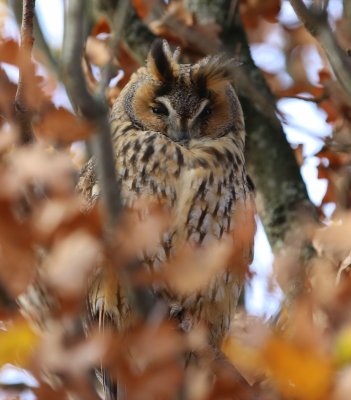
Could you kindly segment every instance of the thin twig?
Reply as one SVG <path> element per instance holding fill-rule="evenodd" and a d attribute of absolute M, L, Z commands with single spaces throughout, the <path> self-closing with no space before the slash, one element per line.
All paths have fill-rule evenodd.
<path fill-rule="evenodd" d="M 327 11 L 329 4 L 329 0 L 324 0 L 323 8 L 322 8 L 324 12 L 328 12 Z"/>
<path fill-rule="evenodd" d="M 304 4 L 302 0 L 289 0 L 296 13 L 306 28 L 319 42 L 325 51 L 334 73 L 340 85 L 351 100 L 351 63 L 345 51 L 341 49 L 335 37 L 329 24 L 327 12 L 312 4 L 309 8 Z"/>
<path fill-rule="evenodd" d="M 37 16 L 37 12 L 36 11 L 34 17 L 34 21 L 33 34 L 35 39 L 34 48 L 39 50 L 44 56 L 44 62 L 50 69 L 61 82 L 62 80 L 62 75 L 58 59 L 53 52 L 43 33 L 40 23 Z M 21 26 L 22 22 L 22 2 L 15 0 L 8 0 L 11 6 L 16 19 L 18 25 Z"/>
<path fill-rule="evenodd" d="M 116 53 L 116 49 L 121 37 L 122 32 L 125 22 L 128 10 L 130 6 L 129 1 L 122 1 L 119 5 L 114 12 L 113 21 L 112 26 L 114 27 L 114 31 L 110 43 L 110 59 L 106 66 L 103 69 L 101 75 L 101 80 L 98 89 L 97 93 L 101 96 L 105 96 L 105 91 L 108 85 L 111 78 L 113 57 Z"/>
<path fill-rule="evenodd" d="M 36 386 L 30 385 L 27 384 L 22 382 L 17 382 L 19 383 L 0 383 L 0 390 L 4 391 L 21 393 L 25 391 L 29 391 L 35 389 Z M 5 398 L 9 398 L 11 397 L 7 397 Z M 17 397 L 12 397 L 15 398 Z"/>
<path fill-rule="evenodd" d="M 351 2 L 348 0 L 343 0 L 343 17 L 350 22 L 351 20 Z"/>
<path fill-rule="evenodd" d="M 83 52 L 83 43 L 86 36 L 85 33 L 86 22 L 84 18 L 85 12 L 85 0 L 72 0 L 66 4 L 65 15 L 65 26 L 63 50 L 64 69 L 64 73 L 67 89 L 79 113 L 85 118 L 92 123 L 96 131 L 92 139 L 92 150 L 96 160 L 97 174 L 102 193 L 101 198 L 107 213 L 107 220 L 110 227 L 114 226 L 120 213 L 121 209 L 120 191 L 117 183 L 115 171 L 115 163 L 110 131 L 110 127 L 108 113 L 108 108 L 104 96 L 95 96 L 90 93 L 87 88 L 81 63 Z"/>
<path fill-rule="evenodd" d="M 287 98 L 301 100 L 318 104 L 325 100 L 329 98 L 329 96 L 327 93 L 323 93 L 321 96 L 315 97 L 309 97 L 298 95 L 283 96 L 280 98 Z"/>
<path fill-rule="evenodd" d="M 25 98 L 25 92 L 26 88 L 25 81 L 25 75 L 26 69 L 31 63 L 31 57 L 34 40 L 33 35 L 33 22 L 35 6 L 35 0 L 23 0 L 23 9 L 21 29 L 21 44 L 20 53 L 21 57 L 19 71 L 19 79 L 14 106 L 16 118 L 20 126 L 21 132 L 21 142 L 24 144 L 31 142 L 34 138 L 31 125 L 31 114 L 26 105 Z"/>

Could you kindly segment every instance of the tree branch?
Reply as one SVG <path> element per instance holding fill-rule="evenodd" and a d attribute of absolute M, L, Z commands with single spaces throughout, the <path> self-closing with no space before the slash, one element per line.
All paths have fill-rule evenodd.
<path fill-rule="evenodd" d="M 34 44 L 34 48 L 38 49 L 44 55 L 45 61 L 47 65 L 60 81 L 62 81 L 62 75 L 58 59 L 55 56 L 45 38 L 38 19 L 36 11 L 35 13 L 34 18 L 33 36 L 35 40 Z M 18 25 L 21 26 L 22 22 L 22 3 L 17 0 L 8 0 L 12 8 Z"/>
<path fill-rule="evenodd" d="M 304 4 L 302 0 L 289 0 L 296 13 L 308 31 L 318 40 L 325 52 L 335 75 L 340 85 L 343 89 L 347 96 L 351 99 L 351 63 L 345 51 L 341 49 L 336 39 L 328 22 L 328 16 L 326 10 L 321 9 L 312 4 L 309 8 Z"/>
<path fill-rule="evenodd" d="M 33 35 L 33 22 L 35 6 L 35 0 L 24 0 L 23 5 L 21 31 L 21 39 L 20 56 L 21 58 L 19 68 L 19 80 L 14 105 L 15 115 L 20 127 L 21 133 L 21 142 L 24 144 L 31 142 L 34 138 L 31 125 L 31 114 L 26 105 L 25 96 L 26 85 L 25 82 L 25 71 L 31 63 L 31 57 L 34 40 Z"/>
<path fill-rule="evenodd" d="M 140 64 L 143 65 L 145 61 L 151 45 L 156 38 L 156 37 L 138 17 L 132 5 L 130 3 L 126 18 L 126 22 L 124 26 L 123 33 L 123 37 L 125 41 L 127 46 L 133 55 Z"/>
<path fill-rule="evenodd" d="M 107 221 L 110 226 L 114 226 L 121 211 L 121 206 L 120 191 L 116 180 L 114 155 L 110 132 L 108 109 L 104 96 L 100 93 L 95 96 L 90 93 L 87 88 L 81 62 L 83 51 L 83 44 L 86 37 L 85 2 L 84 0 L 72 0 L 66 4 L 65 15 L 65 24 L 63 50 L 63 58 L 64 72 L 66 87 L 79 113 L 85 118 L 92 123 L 95 130 L 92 139 L 92 148 L 96 161 L 97 174 L 102 192 L 101 196 L 107 215 Z"/>
<path fill-rule="evenodd" d="M 346 20 L 350 22 L 351 20 L 351 2 L 348 0 L 343 0 L 343 16 Z"/>
<path fill-rule="evenodd" d="M 113 14 L 112 25 L 114 28 L 112 37 L 109 48 L 110 52 L 110 59 L 106 66 L 102 70 L 101 77 L 101 81 L 98 88 L 98 92 L 100 96 L 105 96 L 105 91 L 108 86 L 110 80 L 112 76 L 112 61 L 120 40 L 123 27 L 125 23 L 125 19 L 129 8 L 129 1 L 121 1 L 119 7 L 115 10 Z"/>

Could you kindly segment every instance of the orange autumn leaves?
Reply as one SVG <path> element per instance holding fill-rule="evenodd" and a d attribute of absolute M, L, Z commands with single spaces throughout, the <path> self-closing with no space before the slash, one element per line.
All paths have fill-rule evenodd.
<path fill-rule="evenodd" d="M 85 139 L 90 136 L 92 128 L 84 121 L 78 118 L 72 113 L 61 107 L 57 108 L 50 98 L 53 89 L 57 86 L 57 82 L 51 77 L 44 78 L 37 75 L 35 64 L 22 54 L 17 42 L 12 39 L 3 39 L 0 40 L 0 62 L 6 63 L 16 67 L 22 67 L 24 74 L 23 79 L 25 88 L 24 93 L 25 100 L 28 111 L 33 117 L 33 125 L 34 133 L 38 139 L 54 144 L 68 145 L 75 141 Z M 0 98 L 0 109 L 2 116 L 13 121 L 14 115 L 13 105 L 16 89 L 16 85 L 9 80 L 4 70 L 1 67 L 0 80 L 2 87 Z"/>
<path fill-rule="evenodd" d="M 33 126 L 36 135 L 43 143 L 21 148 L 18 144 L 15 126 L 3 124 L 0 139 L 0 220 L 0 314 L 8 330 L 0 334 L 0 362 L 17 363 L 28 368 L 39 380 L 40 386 L 35 392 L 39 399 L 62 399 L 69 392 L 79 398 L 92 399 L 91 372 L 103 362 L 111 376 L 121 380 L 128 390 L 128 399 L 168 399 L 186 386 L 188 398 L 194 400 L 219 400 L 238 397 L 247 382 L 259 391 L 257 399 L 346 400 L 349 392 L 344 388 L 350 375 L 348 368 L 351 361 L 351 338 L 348 312 L 351 290 L 347 279 L 348 265 L 340 271 L 340 287 L 333 280 L 335 274 L 320 260 L 321 275 L 310 277 L 319 283 L 315 287 L 307 280 L 308 298 L 296 301 L 296 314 L 287 327 L 284 320 L 273 330 L 261 321 L 243 327 L 244 333 L 233 330 L 224 345 L 224 352 L 247 380 L 235 382 L 232 375 L 217 371 L 215 378 L 203 367 L 184 370 L 182 355 L 190 350 L 203 352 L 207 342 L 206 327 L 201 326 L 188 334 L 180 333 L 176 324 L 168 321 L 164 310 L 139 323 L 128 334 L 93 331 L 87 340 L 77 322 L 84 312 L 87 282 L 94 278 L 98 268 L 113 267 L 113 274 L 118 274 L 142 252 L 153 249 L 171 221 L 171 216 L 155 205 L 141 205 L 150 208 L 149 216 L 141 220 L 137 210 L 126 210 L 114 235 L 115 245 L 111 252 L 104 243 L 101 211 L 97 206 L 83 213 L 84 203 L 75 190 L 78 172 L 63 147 L 89 137 L 94 128 L 67 110 L 53 105 L 50 91 L 45 90 L 45 80 L 36 78 L 34 69 L 32 65 L 28 70 L 28 104 L 34 115 Z M 254 232 L 251 208 L 238 208 L 233 222 L 236 241 L 229 237 L 201 249 L 188 246 L 159 274 L 133 276 L 132 285 L 150 287 L 161 283 L 171 285 L 177 293 L 188 294 L 205 287 L 214 275 L 229 266 L 244 279 L 251 256 L 244 251 L 250 246 Z M 163 35 L 176 44 L 187 48 L 189 53 L 200 54 L 208 49 L 215 52 L 220 44 L 221 27 L 212 23 L 200 24 L 195 14 L 186 10 L 182 2 L 176 1 L 164 7 L 163 15 L 154 15 L 153 7 L 161 2 L 135 1 L 134 5 L 139 15 L 157 35 Z M 44 318 L 51 328 L 50 333 L 38 337 L 18 316 L 18 311 L 5 300 L 24 292 L 41 271 L 45 271 L 46 299 L 40 306 L 39 319 Z M 109 60 L 108 40 L 98 35 L 112 31 L 105 18 L 94 26 L 86 48 L 86 73 L 92 88 L 99 83 L 90 65 L 101 67 Z M 247 30 L 253 29 L 262 18 L 275 23 L 280 1 L 241 1 L 241 10 Z M 347 258 L 348 228 L 342 227 L 341 232 L 333 230 L 322 238 L 322 255 L 340 264 Z M 124 44 L 120 44 L 113 59 L 114 73 L 121 69 L 126 73 L 117 86 L 106 90 L 111 103 L 138 65 Z M 349 164 L 348 156 L 326 146 L 317 156 L 321 159 L 320 176 L 331 180 L 330 173 L 338 173 Z M 328 121 L 345 132 L 344 120 L 350 111 L 335 93 L 319 103 L 327 113 Z M 7 89 L 0 91 L 0 107 L 3 114 L 10 116 L 16 85 L 8 80 L 4 71 L 0 69 L 0 84 Z M 17 66 L 20 62 L 16 42 L 4 40 L 1 45 L 0 60 Z M 60 380 L 57 390 L 51 389 L 41 378 L 41 368 L 58 375 Z M 326 72 L 320 73 L 321 87 L 309 87 L 313 96 L 321 96 L 333 78 Z M 336 200 L 333 192 L 328 201 Z M 289 260 L 282 258 L 283 267 Z M 332 85 L 328 90 L 333 92 L 336 87 Z M 304 310 L 312 311 L 306 317 Z M 301 92 L 294 87 L 294 94 Z M 212 354 L 205 354 L 211 360 Z"/>

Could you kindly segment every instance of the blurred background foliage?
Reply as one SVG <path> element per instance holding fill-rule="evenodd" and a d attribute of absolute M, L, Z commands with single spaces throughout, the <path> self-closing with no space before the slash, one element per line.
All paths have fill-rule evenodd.
<path fill-rule="evenodd" d="M 245 379 L 237 381 L 218 372 L 216 385 L 210 388 L 197 370 L 186 384 L 192 399 L 250 398 L 244 388 L 249 384 L 257 399 L 346 400 L 351 396 L 351 317 L 348 307 L 351 300 L 350 255 L 351 219 L 350 215 L 351 81 L 351 2 L 347 0 L 317 0 L 304 2 L 296 0 L 225 0 L 217 1 L 195 0 L 136 0 L 128 1 L 85 1 L 84 17 L 74 22 L 84 30 L 83 72 L 89 93 L 106 95 L 106 104 L 111 105 L 133 73 L 144 61 L 153 39 L 160 37 L 181 48 L 184 62 L 193 61 L 208 54 L 224 51 L 241 62 L 234 84 L 244 108 L 247 131 L 247 160 L 256 187 L 259 225 L 251 274 L 247 279 L 246 304 L 237 314 L 223 350 Z M 101 252 L 105 251 L 102 235 L 104 219 L 98 208 L 82 215 L 82 202 L 74 189 L 77 173 L 91 152 L 91 121 L 83 118 L 74 100 L 67 73 L 64 46 L 73 38 L 66 35 L 71 22 L 64 14 L 64 1 L 36 1 L 33 60 L 20 49 L 20 27 L 22 16 L 22 1 L 4 1 L 0 1 L 0 219 L 0 313 L 2 322 L 0 336 L 1 398 L 61 399 L 69 392 L 78 398 L 95 398 L 89 385 L 91 370 L 103 360 L 132 387 L 130 398 L 171 398 L 181 378 L 173 363 L 175 354 L 190 345 L 169 333 L 173 330 L 164 324 L 156 327 L 143 326 L 129 337 L 101 336 L 101 332 L 92 333 L 88 340 L 73 332 L 72 323 L 82 312 L 86 283 Z M 37 333 L 22 319 L 16 300 L 36 278 L 42 259 L 49 272 L 46 284 L 60 300 L 60 308 L 53 317 L 55 332 Z M 153 366 L 136 375 L 120 348 L 141 347 L 139 356 Z M 24 116 L 30 116 L 30 144 L 25 146 L 24 126 L 14 104 L 25 105 Z M 42 368 L 60 375 L 61 383 L 53 391 L 41 376 Z M 202 332 L 186 340 L 201 346 Z M 24 94 L 19 104 L 16 99 L 21 80 Z M 36 379 L 21 370 L 10 368 L 9 363 L 27 369 Z M 149 355 L 147 343 L 154 349 L 163 344 L 162 350 Z M 161 378 L 171 392 L 159 391 Z M 155 236 L 162 222 L 155 215 Z M 49 300 L 42 308 L 51 308 Z M 144 239 L 136 235 L 136 242 Z"/>

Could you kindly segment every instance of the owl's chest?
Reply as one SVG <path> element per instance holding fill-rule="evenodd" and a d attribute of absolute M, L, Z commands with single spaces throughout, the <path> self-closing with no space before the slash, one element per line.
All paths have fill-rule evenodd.
<path fill-rule="evenodd" d="M 137 199 L 156 200 L 170 210 L 175 218 L 173 230 L 176 234 L 178 242 L 192 241 L 200 244 L 212 238 L 221 238 L 224 233 L 230 231 L 232 218 L 236 199 L 242 196 L 241 186 L 233 169 L 225 165 L 216 164 L 215 166 L 208 161 L 203 160 L 197 163 L 178 146 L 162 136 L 153 132 L 147 132 L 142 136 L 135 134 L 119 137 L 117 157 L 117 169 L 121 184 L 124 203 L 131 206 Z"/>
<path fill-rule="evenodd" d="M 166 207 L 173 209 L 177 201 L 179 189 L 178 185 L 180 176 L 185 165 L 184 157 L 180 149 L 160 133 L 139 131 L 128 125 L 124 130 L 120 128 L 115 138 L 116 161 L 117 163 L 116 168 L 121 184 L 123 199 L 126 205 L 130 205 L 137 199 L 142 198 L 148 200 L 158 200 L 163 203 Z"/>

